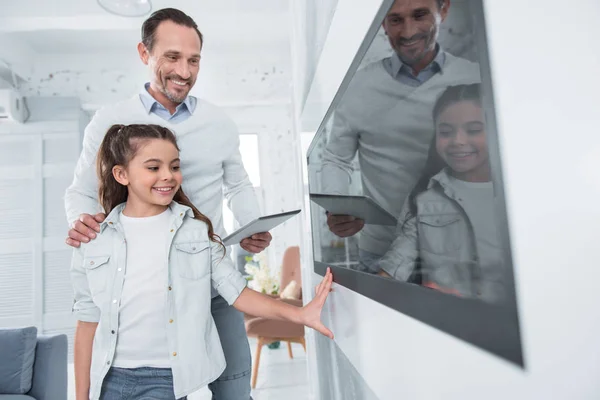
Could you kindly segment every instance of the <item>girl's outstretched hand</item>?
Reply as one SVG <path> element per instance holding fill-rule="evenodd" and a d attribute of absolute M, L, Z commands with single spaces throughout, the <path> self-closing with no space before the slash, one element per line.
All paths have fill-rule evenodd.
<path fill-rule="evenodd" d="M 302 308 L 302 323 L 306 326 L 314 329 L 324 335 L 332 339 L 335 338 L 333 334 L 321 321 L 321 312 L 328 295 L 331 290 L 332 280 L 332 274 L 330 268 L 327 268 L 327 271 L 322 281 L 316 288 L 316 294 L 312 301 Z"/>

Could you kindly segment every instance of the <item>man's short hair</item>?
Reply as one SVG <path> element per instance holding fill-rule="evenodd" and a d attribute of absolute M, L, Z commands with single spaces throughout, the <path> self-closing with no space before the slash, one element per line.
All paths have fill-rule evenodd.
<path fill-rule="evenodd" d="M 196 31 L 200 39 L 201 44 L 203 44 L 203 36 L 194 20 L 189 16 L 180 10 L 172 8 L 164 8 L 155 12 L 147 19 L 143 23 L 141 31 L 142 37 L 142 42 L 149 51 L 152 51 L 155 42 L 156 32 L 159 25 L 164 21 L 171 21 L 176 24 L 192 28 Z"/>

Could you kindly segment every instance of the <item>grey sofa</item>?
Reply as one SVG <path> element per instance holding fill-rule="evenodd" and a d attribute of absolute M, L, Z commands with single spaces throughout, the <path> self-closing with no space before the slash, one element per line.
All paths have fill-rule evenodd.
<path fill-rule="evenodd" d="M 67 374 L 68 341 L 66 335 L 37 336 L 37 329 L 31 327 L 10 331 L 18 333 L 27 332 L 20 337 L 29 336 L 26 340 L 30 340 L 33 333 L 35 339 L 33 354 L 33 368 L 23 375 L 13 372 L 28 362 L 20 355 L 13 356 L 10 352 L 18 352 L 18 342 L 16 346 L 13 339 L 16 335 L 6 335 L 7 330 L 0 330 L 0 346 L 3 358 L 0 362 L 0 372 L 11 376 L 0 376 L 4 389 L 0 390 L 0 400 L 67 400 L 68 385 Z M 14 386 L 15 382 L 22 387 L 31 387 L 29 391 L 23 394 L 16 394 L 19 390 L 12 391 L 7 389 L 7 385 Z M 26 350 L 24 356 L 29 357 Z M 17 364 L 11 366 L 10 363 Z"/>

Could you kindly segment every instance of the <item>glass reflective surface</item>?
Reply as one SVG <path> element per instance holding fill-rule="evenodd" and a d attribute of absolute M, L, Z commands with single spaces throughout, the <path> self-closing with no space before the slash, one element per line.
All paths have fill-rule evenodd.
<path fill-rule="evenodd" d="M 308 170 L 315 267 L 320 274 L 326 266 L 332 266 L 339 283 L 519 364 L 523 364 L 502 180 L 490 74 L 481 1 L 396 0 L 383 2 L 387 11 L 377 34 L 367 38 L 371 43 L 366 53 L 357 55 L 354 63 L 356 71 L 348 85 L 342 88 L 313 140 L 308 156 Z"/>

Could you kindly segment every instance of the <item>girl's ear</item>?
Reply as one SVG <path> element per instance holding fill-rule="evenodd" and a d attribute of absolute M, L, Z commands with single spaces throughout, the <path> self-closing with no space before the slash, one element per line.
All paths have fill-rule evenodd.
<path fill-rule="evenodd" d="M 129 182 L 128 180 L 127 173 L 124 167 L 120 165 L 116 165 L 112 168 L 112 172 L 113 176 L 118 183 L 124 186 L 128 186 Z"/>

